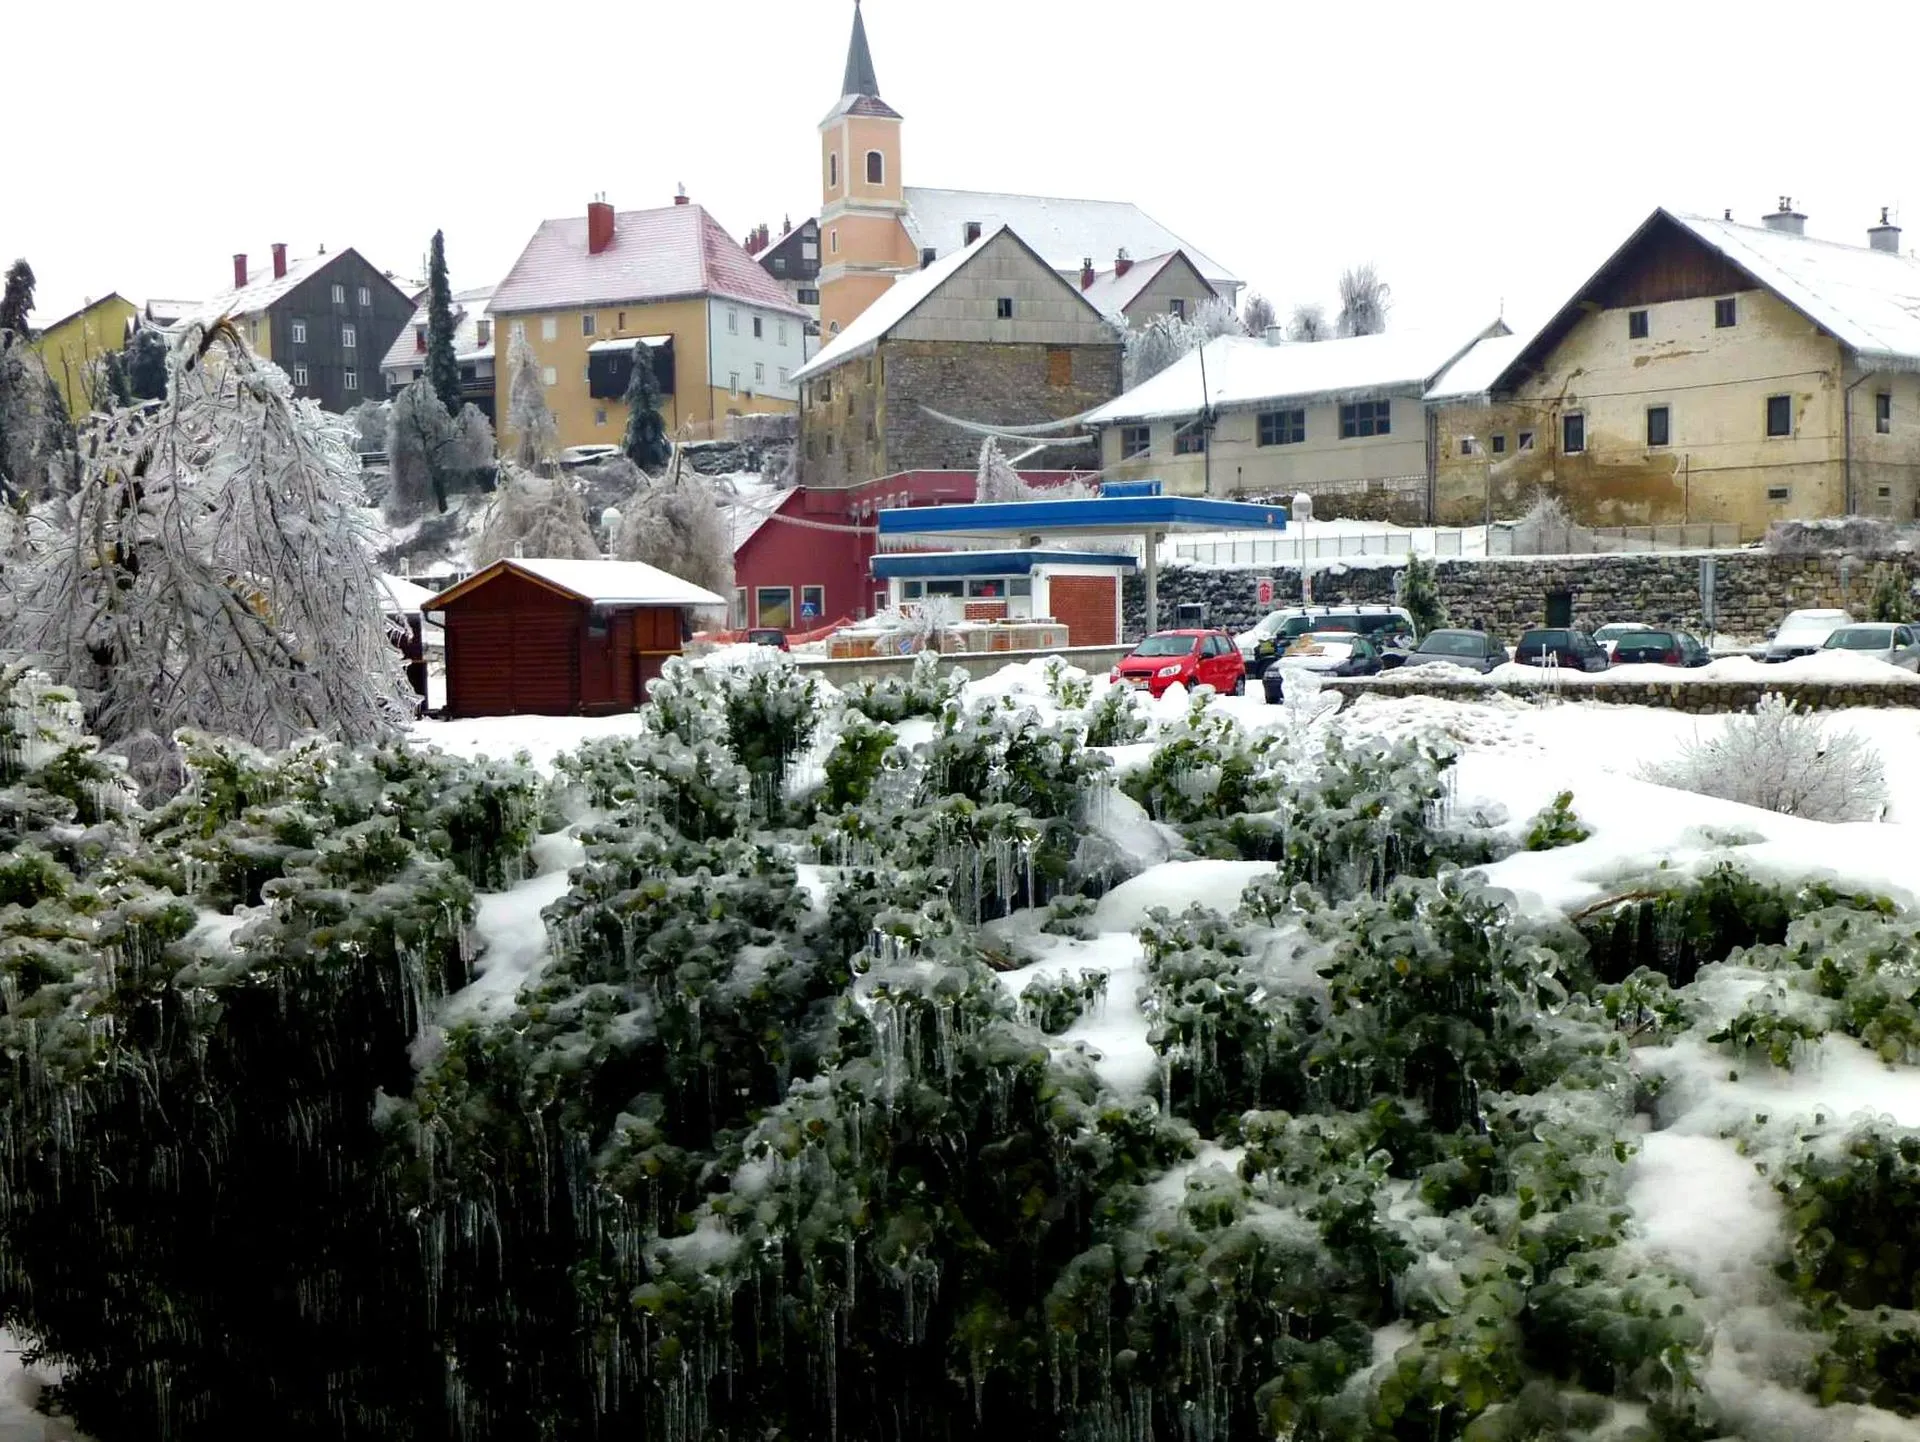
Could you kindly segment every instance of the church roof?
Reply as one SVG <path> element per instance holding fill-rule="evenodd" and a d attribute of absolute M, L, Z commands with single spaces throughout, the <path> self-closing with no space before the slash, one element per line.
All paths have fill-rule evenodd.
<path fill-rule="evenodd" d="M 902 117 L 880 98 L 879 88 L 859 1 L 856 0 L 853 25 L 839 103 L 828 117 L 828 122 L 846 115 L 871 116 L 898 119 Z"/>

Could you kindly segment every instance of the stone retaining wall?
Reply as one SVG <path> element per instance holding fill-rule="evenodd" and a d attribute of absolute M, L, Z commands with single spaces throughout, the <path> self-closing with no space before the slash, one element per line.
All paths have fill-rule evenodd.
<path fill-rule="evenodd" d="M 1481 622 L 1509 641 L 1527 627 L 1544 625 L 1549 594 L 1567 592 L 1575 625 L 1589 629 L 1613 620 L 1675 621 L 1701 630 L 1700 553 L 1653 554 L 1438 560 L 1437 585 L 1451 621 L 1461 624 Z M 1841 606 L 1864 618 L 1871 591 L 1873 566 L 1881 560 L 1905 572 L 1910 584 L 1920 569 L 1920 558 L 1900 555 L 1865 559 L 1830 556 L 1792 556 L 1747 550 L 1715 554 L 1718 631 L 1757 639 L 1792 609 Z M 1257 581 L 1266 576 L 1275 580 L 1276 607 L 1299 603 L 1299 572 L 1287 567 L 1227 569 L 1169 565 L 1159 573 L 1160 625 L 1174 626 L 1177 603 L 1199 601 L 1206 609 L 1206 624 L 1234 631 L 1250 628 L 1268 608 L 1257 605 Z M 1338 563 L 1312 571 L 1315 603 L 1393 603 L 1398 567 L 1346 566 Z M 1128 636 L 1143 634 L 1145 585 L 1137 573 L 1126 580 L 1125 613 Z"/>
<path fill-rule="evenodd" d="M 1497 693 L 1533 700 L 1559 699 L 1674 709 L 1695 714 L 1722 714 L 1751 710 L 1767 693 L 1778 694 L 1806 710 L 1821 711 L 1855 708 L 1920 708 L 1920 685 L 1913 682 L 1864 683 L 1679 681 L 1668 683 L 1625 683 L 1596 679 L 1577 673 L 1564 673 L 1555 679 L 1532 682 L 1421 681 L 1394 676 L 1326 680 L 1323 688 L 1350 697 L 1368 694 L 1384 697 L 1425 696 L 1464 702 L 1485 701 Z"/>

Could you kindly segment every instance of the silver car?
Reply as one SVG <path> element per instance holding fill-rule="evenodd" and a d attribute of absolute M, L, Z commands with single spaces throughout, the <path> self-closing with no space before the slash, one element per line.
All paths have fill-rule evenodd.
<path fill-rule="evenodd" d="M 1920 629 L 1908 624 L 1884 623 L 1856 623 L 1836 628 L 1824 643 L 1822 649 L 1843 650 L 1873 657 L 1909 671 L 1920 672 Z"/>

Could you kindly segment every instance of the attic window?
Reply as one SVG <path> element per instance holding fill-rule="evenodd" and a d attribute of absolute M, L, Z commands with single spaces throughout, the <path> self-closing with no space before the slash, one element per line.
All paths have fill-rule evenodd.
<path fill-rule="evenodd" d="M 1723 298 L 1715 300 L 1715 328 L 1731 328 L 1737 324 L 1737 304 L 1735 298 Z"/>
<path fill-rule="evenodd" d="M 1643 339 L 1649 336 L 1649 314 L 1646 309 L 1628 311 L 1629 339 Z"/>
<path fill-rule="evenodd" d="M 977 221 L 967 221 L 964 226 L 964 244 L 970 245 L 980 238 L 982 231 L 982 224 Z"/>
<path fill-rule="evenodd" d="M 1184 298 L 1172 298 L 1169 303 L 1169 314 L 1176 318 L 1185 319 L 1187 314 L 1187 304 Z"/>
<path fill-rule="evenodd" d="M 1005 320 L 1014 317 L 1014 301 L 1012 297 L 1003 297 L 997 298 L 997 318 Z"/>

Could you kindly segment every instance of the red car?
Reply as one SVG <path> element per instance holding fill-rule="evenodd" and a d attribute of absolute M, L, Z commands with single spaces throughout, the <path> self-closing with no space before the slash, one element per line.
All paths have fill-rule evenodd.
<path fill-rule="evenodd" d="M 1190 690 L 1199 685 L 1209 685 L 1219 694 L 1243 695 L 1246 681 L 1246 664 L 1236 644 L 1224 631 L 1201 629 L 1177 629 L 1157 632 L 1143 639 L 1114 669 L 1109 679 L 1148 691 L 1156 698 L 1176 682 Z"/>

